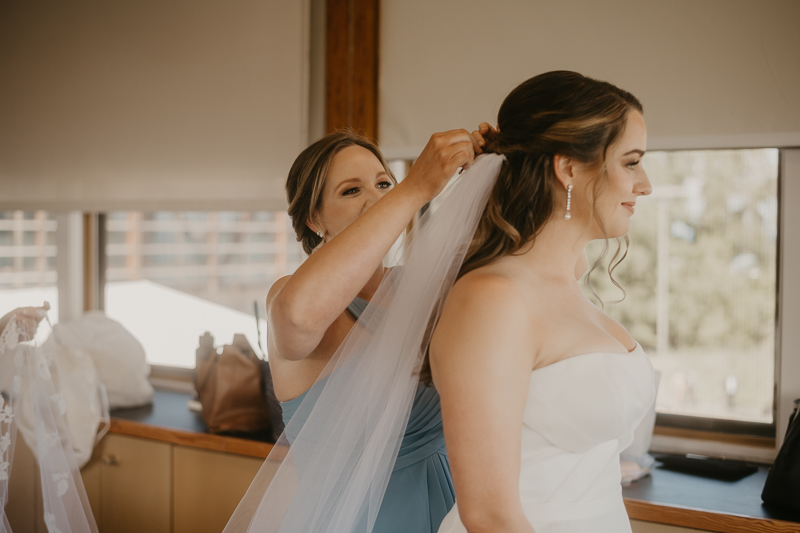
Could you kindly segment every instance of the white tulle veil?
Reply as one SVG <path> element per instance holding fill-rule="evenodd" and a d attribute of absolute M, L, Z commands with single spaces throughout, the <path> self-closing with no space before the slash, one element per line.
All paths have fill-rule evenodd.
<path fill-rule="evenodd" d="M 419 379 L 419 370 L 442 304 L 454 282 L 503 161 L 503 156 L 483 155 L 438 197 L 436 210 L 431 209 L 422 216 L 403 256 L 403 266 L 392 269 L 384 278 L 375 295 L 322 374 L 315 387 L 320 393 L 306 395 L 225 528 L 224 533 L 244 532 L 371 533 L 404 434 Z"/>
<path fill-rule="evenodd" d="M 41 331 L 32 340 L 24 326 L 13 316 L 0 335 L 0 438 L 0 533 L 11 533 L 11 527 L 5 513 L 5 506 L 8 501 L 12 462 L 17 431 L 16 419 L 25 412 L 35 424 L 35 443 L 29 443 L 37 460 L 43 499 L 43 517 L 49 533 L 97 533 L 97 528 L 84 487 L 71 442 L 67 421 L 66 401 L 59 386 L 59 377 L 55 342 L 43 343 L 39 340 L 48 337 L 47 331 Z"/>

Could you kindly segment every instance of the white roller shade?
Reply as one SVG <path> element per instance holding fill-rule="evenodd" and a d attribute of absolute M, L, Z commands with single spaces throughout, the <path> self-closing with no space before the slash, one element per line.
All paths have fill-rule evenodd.
<path fill-rule="evenodd" d="M 258 0 L 138 0 L 134 1 L 74 0 L 67 2 L 0 2 L 0 209 L 23 208 L 104 210 L 121 209 L 285 209 L 283 184 L 292 160 L 307 142 L 308 76 L 308 1 Z"/>
<path fill-rule="evenodd" d="M 751 144 L 800 145 L 800 2 L 793 0 L 681 0 L 659 1 L 623 0 L 494 0 L 490 2 L 474 0 L 383 0 L 381 7 L 380 141 L 389 156 L 413 155 L 435 131 L 465 127 L 473 130 L 481 121 L 495 122 L 500 103 L 511 89 L 529 77 L 550 70 L 572 70 L 613 83 L 632 92 L 643 102 L 652 148 Z"/>

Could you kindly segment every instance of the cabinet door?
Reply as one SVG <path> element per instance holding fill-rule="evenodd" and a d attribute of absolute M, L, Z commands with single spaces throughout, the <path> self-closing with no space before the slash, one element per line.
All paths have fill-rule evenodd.
<path fill-rule="evenodd" d="M 81 473 L 84 486 L 95 520 L 99 529 L 101 524 L 100 515 L 102 489 L 101 485 L 102 469 L 102 463 L 101 459 L 102 451 L 102 446 L 96 446 L 90 459 L 81 469 Z"/>
<path fill-rule="evenodd" d="M 173 450 L 174 472 L 174 533 L 217 533 L 221 532 L 261 466 L 264 460 L 260 459 L 175 445 Z"/>
<path fill-rule="evenodd" d="M 37 533 L 37 521 L 43 523 L 43 519 L 37 515 L 42 513 L 41 495 L 39 470 L 33 453 L 20 433 L 18 433 L 10 472 L 8 501 L 5 509 L 11 529 L 14 533 Z"/>
<path fill-rule="evenodd" d="M 655 523 L 636 520 L 631 520 L 631 525 L 633 533 L 702 533 L 702 530 L 691 529 Z"/>
<path fill-rule="evenodd" d="M 101 488 L 100 530 L 105 533 L 169 533 L 171 529 L 171 444 L 140 438 L 112 434 L 108 434 L 101 443 Z"/>

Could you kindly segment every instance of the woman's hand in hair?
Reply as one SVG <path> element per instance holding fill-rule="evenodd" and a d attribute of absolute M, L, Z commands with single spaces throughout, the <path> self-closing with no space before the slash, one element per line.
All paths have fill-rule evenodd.
<path fill-rule="evenodd" d="M 486 152 L 491 153 L 495 153 L 494 144 L 495 135 L 500 131 L 487 122 L 483 122 L 479 125 L 478 129 L 472 132 L 472 137 L 478 141 L 480 148 L 476 153 L 479 154 Z"/>
<path fill-rule="evenodd" d="M 423 196 L 426 202 L 430 200 L 440 193 L 459 168 L 466 168 L 474 159 L 476 152 L 480 153 L 479 139 L 474 138 L 468 131 L 462 129 L 436 133 L 431 138 L 408 174 L 398 187 L 411 189 Z"/>

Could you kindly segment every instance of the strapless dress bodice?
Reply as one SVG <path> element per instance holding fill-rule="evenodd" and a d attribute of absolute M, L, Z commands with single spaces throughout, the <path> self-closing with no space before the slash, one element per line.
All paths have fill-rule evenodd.
<path fill-rule="evenodd" d="M 537 533 L 618 533 L 630 531 L 630 524 L 622 500 L 619 454 L 632 442 L 634 431 L 655 400 L 655 372 L 646 353 L 638 346 L 630 353 L 595 352 L 571 357 L 533 371 L 522 422 L 521 440 L 520 497 L 525 513 Z M 457 503 L 442 523 L 440 533 L 466 532 L 458 517 Z"/>

